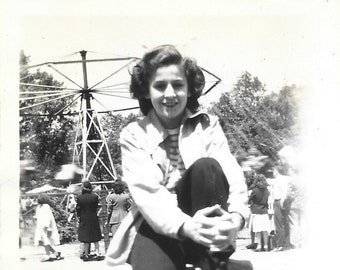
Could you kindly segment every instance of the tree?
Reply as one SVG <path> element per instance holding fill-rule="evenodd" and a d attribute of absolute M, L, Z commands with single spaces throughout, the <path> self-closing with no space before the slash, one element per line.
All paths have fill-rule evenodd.
<path fill-rule="evenodd" d="M 299 127 L 297 126 L 298 106 L 299 102 L 297 97 L 300 90 L 294 86 L 286 86 L 277 94 L 275 93 L 267 94 L 265 87 L 257 77 L 253 77 L 250 73 L 244 72 L 235 85 L 232 91 L 223 94 L 218 102 L 214 104 L 211 111 L 219 116 L 222 127 L 230 143 L 231 150 L 236 156 L 244 154 L 252 147 L 259 149 L 262 153 L 276 159 L 277 152 L 282 146 L 290 142 L 299 135 Z"/>
<path fill-rule="evenodd" d="M 130 114 L 126 117 L 124 117 L 120 114 L 108 114 L 102 118 L 102 123 L 105 129 L 105 135 L 107 139 L 108 146 L 111 154 L 116 171 L 119 177 L 122 175 L 121 168 L 121 152 L 119 138 L 121 132 L 124 127 L 128 125 L 128 124 L 137 120 L 138 116 L 134 114 Z"/>
<path fill-rule="evenodd" d="M 54 173 L 61 165 L 70 161 L 72 156 L 72 151 L 74 122 L 72 118 L 66 116 L 60 113 L 54 114 L 62 109 L 69 102 L 68 98 L 53 101 L 37 106 L 32 106 L 45 101 L 50 97 L 39 97 L 35 99 L 27 99 L 33 94 L 27 94 L 20 101 L 20 108 L 27 108 L 20 111 L 20 121 L 19 125 L 20 131 L 20 159 L 25 159 L 34 160 L 40 169 L 37 178 L 45 179 L 51 177 Z M 54 80 L 52 75 L 38 70 L 33 73 L 24 67 L 29 64 L 29 57 L 25 55 L 22 50 L 20 53 L 20 65 L 21 69 L 20 74 L 20 92 L 49 91 L 53 91 L 57 89 L 50 86 L 61 87 L 64 83 Z M 43 85 L 48 87 L 38 87 L 34 85 Z"/>

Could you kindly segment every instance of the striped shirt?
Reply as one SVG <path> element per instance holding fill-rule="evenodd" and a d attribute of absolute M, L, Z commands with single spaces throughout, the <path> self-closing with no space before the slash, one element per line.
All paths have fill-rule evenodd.
<path fill-rule="evenodd" d="M 167 130 L 169 135 L 167 138 L 166 148 L 167 152 L 167 156 L 169 160 L 169 162 L 166 170 L 165 185 L 169 190 L 172 190 L 175 186 L 177 182 L 181 177 L 185 171 L 186 170 L 181 156 L 179 152 L 178 140 L 179 134 L 179 128 L 175 129 Z"/>

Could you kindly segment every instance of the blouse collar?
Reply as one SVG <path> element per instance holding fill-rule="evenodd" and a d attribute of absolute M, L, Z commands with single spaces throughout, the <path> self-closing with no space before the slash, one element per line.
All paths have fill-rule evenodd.
<path fill-rule="evenodd" d="M 168 136 L 169 135 L 166 129 L 161 123 L 154 110 L 153 108 L 152 110 L 150 110 L 145 119 L 147 123 L 146 128 L 146 133 L 148 138 L 151 138 L 147 141 L 152 142 L 154 148 L 158 147 L 158 145 L 162 143 Z M 188 119 L 193 119 L 203 115 L 207 115 L 207 113 L 203 111 L 199 111 L 193 114 L 187 108 L 180 127 L 181 128 L 189 122 Z"/>

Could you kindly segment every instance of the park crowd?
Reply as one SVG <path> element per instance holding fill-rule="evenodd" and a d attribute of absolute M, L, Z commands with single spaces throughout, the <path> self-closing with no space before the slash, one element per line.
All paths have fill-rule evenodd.
<path fill-rule="evenodd" d="M 82 243 L 80 259 L 84 261 L 100 261 L 106 257 L 100 251 L 99 241 L 103 238 L 103 228 L 107 227 L 109 230 L 108 236 L 112 237 L 123 219 L 129 211 L 131 204 L 131 199 L 125 185 L 121 181 L 117 181 L 111 184 L 111 188 L 106 198 L 107 217 L 103 220 L 107 220 L 106 224 L 101 224 L 100 216 L 102 211 L 100 196 L 95 189 L 100 186 L 94 186 L 90 182 L 86 181 L 81 184 L 81 193 L 77 196 L 73 194 L 67 195 L 66 213 L 68 213 L 67 223 L 74 224 L 77 229 L 78 240 Z M 43 246 L 45 250 L 45 255 L 40 262 L 46 262 L 57 261 L 63 259 L 61 252 L 57 251 L 55 246 L 61 245 L 61 236 L 58 230 L 54 214 L 52 210 L 54 205 L 49 194 L 43 192 L 36 195 L 32 198 L 26 197 L 21 200 L 21 212 L 31 209 L 35 209 L 34 222 L 35 226 L 34 239 L 34 245 L 39 246 Z M 19 245 L 21 248 L 21 236 L 19 239 Z M 90 248 L 93 243 L 94 249 Z"/>
<path fill-rule="evenodd" d="M 279 159 L 275 162 L 270 161 L 266 156 L 262 156 L 258 150 L 253 148 L 249 150 L 249 156 L 242 162 L 248 189 L 250 214 L 247 224 L 252 242 L 246 247 L 257 252 L 264 251 L 282 251 L 296 248 L 300 248 L 305 245 L 306 237 L 305 232 L 306 228 L 305 219 L 305 211 L 306 203 L 305 188 L 303 182 L 300 178 L 296 161 L 296 152 L 292 146 L 285 146 L 279 152 Z"/>

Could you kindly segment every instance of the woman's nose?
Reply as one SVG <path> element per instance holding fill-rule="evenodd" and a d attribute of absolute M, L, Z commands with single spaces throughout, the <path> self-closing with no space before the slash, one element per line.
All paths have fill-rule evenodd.
<path fill-rule="evenodd" d="M 166 97 L 174 97 L 175 95 L 175 93 L 174 89 L 170 83 L 169 82 L 165 90 L 164 95 Z"/>

